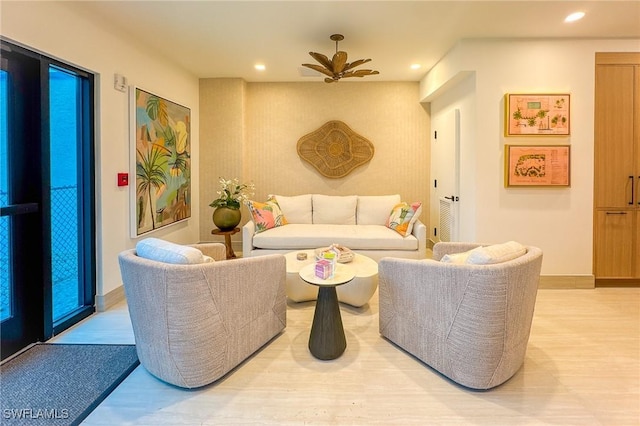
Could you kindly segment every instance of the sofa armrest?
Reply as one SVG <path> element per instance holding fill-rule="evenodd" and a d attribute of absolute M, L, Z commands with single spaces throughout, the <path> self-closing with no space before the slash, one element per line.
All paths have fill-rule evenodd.
<path fill-rule="evenodd" d="M 473 249 L 482 245 L 477 243 L 457 242 L 439 242 L 434 245 L 433 250 L 433 259 L 438 261 L 442 259 L 445 255 L 451 254 L 462 253 Z"/>
<path fill-rule="evenodd" d="M 251 256 L 251 252 L 254 248 L 253 243 L 253 237 L 255 234 L 255 226 L 254 221 L 250 220 L 242 227 L 242 242 L 243 258 L 247 258 Z"/>
<path fill-rule="evenodd" d="M 418 240 L 418 258 L 422 259 L 426 258 L 427 234 L 427 229 L 426 225 L 419 220 L 417 220 L 414 224 L 412 231 L 412 235 Z"/>
<path fill-rule="evenodd" d="M 197 244 L 190 245 L 195 248 L 201 251 L 203 255 L 211 257 L 217 261 L 222 260 L 226 260 L 226 248 L 224 244 L 220 243 L 201 243 Z"/>

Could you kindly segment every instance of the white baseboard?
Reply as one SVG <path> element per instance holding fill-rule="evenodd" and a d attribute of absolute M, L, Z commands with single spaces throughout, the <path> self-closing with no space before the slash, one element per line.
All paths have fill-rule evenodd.
<path fill-rule="evenodd" d="M 595 277 L 592 275 L 541 275 L 538 288 L 543 289 L 591 289 L 595 288 Z"/>
<path fill-rule="evenodd" d="M 124 286 L 120 286 L 105 295 L 96 295 L 96 310 L 99 312 L 103 312 L 107 310 L 113 306 L 125 300 Z"/>

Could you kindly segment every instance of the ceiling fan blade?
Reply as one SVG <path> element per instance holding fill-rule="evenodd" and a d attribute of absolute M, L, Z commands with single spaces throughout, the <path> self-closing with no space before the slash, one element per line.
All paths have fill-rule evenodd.
<path fill-rule="evenodd" d="M 345 66 L 347 62 L 347 53 L 343 51 L 339 51 L 334 54 L 334 55 L 332 59 L 332 68 L 331 68 L 334 72 L 335 73 L 339 73 L 344 71 Z"/>
<path fill-rule="evenodd" d="M 378 71 L 365 69 L 366 70 L 347 71 L 349 72 L 344 73 L 343 78 L 354 77 L 362 77 L 370 75 L 375 75 L 380 73 Z"/>
<path fill-rule="evenodd" d="M 344 71 L 347 71 L 351 69 L 359 66 L 363 64 L 371 61 L 371 59 L 361 59 L 345 65 Z"/>
<path fill-rule="evenodd" d="M 323 80 L 327 83 L 330 83 L 337 82 L 337 80 L 333 78 L 326 78 Z"/>
<path fill-rule="evenodd" d="M 352 71 L 347 71 L 349 72 L 345 72 L 342 76 L 342 78 L 358 77 L 362 77 L 362 75 L 357 75 Z"/>
<path fill-rule="evenodd" d="M 331 61 L 328 57 L 323 54 L 314 52 L 309 52 L 310 55 L 317 61 L 326 68 L 328 69 L 332 69 L 332 66 Z"/>
<path fill-rule="evenodd" d="M 333 78 L 334 74 L 329 70 L 324 68 L 319 65 L 313 64 L 302 64 L 302 66 L 309 68 L 328 76 Z"/>

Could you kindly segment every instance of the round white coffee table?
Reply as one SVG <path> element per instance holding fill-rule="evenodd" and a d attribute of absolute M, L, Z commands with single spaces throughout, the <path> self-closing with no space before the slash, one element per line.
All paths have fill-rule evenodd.
<path fill-rule="evenodd" d="M 366 304 L 371 298 L 377 289 L 378 283 L 378 264 L 371 258 L 356 253 L 353 260 L 351 262 L 344 264 L 353 269 L 355 276 L 353 280 L 345 285 L 342 285 L 337 288 L 337 296 L 339 301 L 356 307 L 360 307 Z M 288 298 L 295 302 L 300 302 L 316 300 L 318 296 L 318 288 L 313 285 L 307 283 L 302 280 L 299 274 L 300 270 L 307 265 L 315 263 L 315 250 L 299 250 L 285 254 L 287 275 L 286 280 L 286 293 Z M 297 253 L 305 253 L 308 257 L 304 260 L 297 260 Z"/>
<path fill-rule="evenodd" d="M 338 264 L 334 276 L 327 279 L 323 279 L 315 275 L 315 262 L 303 267 L 299 273 L 300 278 L 310 284 L 318 287 L 317 299 L 308 347 L 313 356 L 322 360 L 329 360 L 337 358 L 346 350 L 346 339 L 342 323 L 336 288 L 353 280 L 355 276 L 354 269 L 346 265 Z"/>

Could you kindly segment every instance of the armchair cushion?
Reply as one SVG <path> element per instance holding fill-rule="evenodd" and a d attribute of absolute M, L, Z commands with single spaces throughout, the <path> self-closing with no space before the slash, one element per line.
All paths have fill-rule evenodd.
<path fill-rule="evenodd" d="M 444 263 L 459 264 L 466 264 L 469 257 L 472 251 L 478 248 L 471 250 L 459 253 L 446 254 L 439 260 Z"/>
<path fill-rule="evenodd" d="M 505 262 L 521 256 L 526 253 L 526 247 L 519 243 L 514 241 L 487 246 L 480 246 L 466 252 L 446 254 L 441 258 L 441 262 L 456 264 L 464 264 L 487 265 Z"/>
<path fill-rule="evenodd" d="M 140 241 L 136 244 L 136 254 L 141 257 L 165 263 L 176 264 L 197 264 L 214 261 L 211 257 L 203 255 L 201 251 L 194 247 L 186 246 L 155 238 L 147 238 Z"/>
<path fill-rule="evenodd" d="M 505 262 L 520 257 L 526 253 L 526 247 L 519 243 L 514 241 L 510 241 L 505 243 L 492 245 L 484 247 L 480 247 L 471 251 L 466 263 L 470 264 L 485 265 L 500 263 Z"/>

